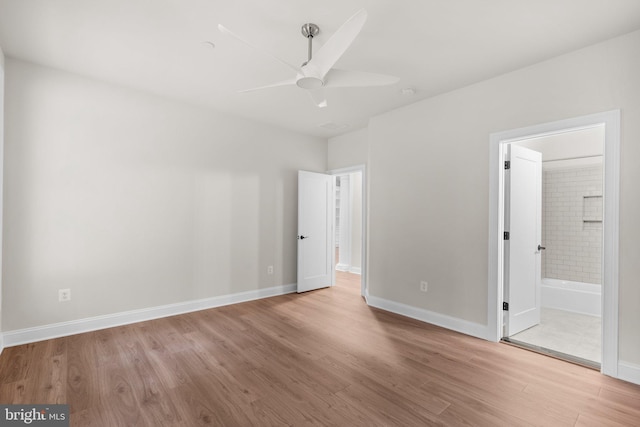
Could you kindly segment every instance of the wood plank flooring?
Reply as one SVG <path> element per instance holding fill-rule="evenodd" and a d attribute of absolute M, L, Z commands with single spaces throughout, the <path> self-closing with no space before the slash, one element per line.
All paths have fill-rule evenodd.
<path fill-rule="evenodd" d="M 287 295 L 5 349 L 0 358 L 0 403 L 69 403 L 72 426 L 268 426 L 272 425 L 401 426 L 447 425 L 456 426 L 640 426 L 640 387 L 610 378 L 598 372 L 510 346 L 483 341 L 368 307 L 359 295 L 359 282 L 346 273 L 339 273 L 339 286 L 309 293 Z"/>

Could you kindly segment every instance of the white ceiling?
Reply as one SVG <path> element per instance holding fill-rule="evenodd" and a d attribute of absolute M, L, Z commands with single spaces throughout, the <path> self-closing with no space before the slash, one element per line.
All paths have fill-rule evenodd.
<path fill-rule="evenodd" d="M 307 134 L 328 137 L 365 126 L 369 117 L 410 103 L 499 75 L 640 28 L 640 0 L 630 0 L 230 0 L 0 0 L 0 47 L 9 56 L 186 101 L 210 106 L 220 110 Z M 300 33 L 300 26 L 308 21 L 319 25 L 322 31 L 314 41 L 314 49 L 319 48 L 342 23 L 363 6 L 370 17 L 361 33 L 335 67 L 394 75 L 401 78 L 395 86 L 371 88 L 339 88 L 327 90 L 328 108 L 320 109 L 313 105 L 305 91 L 294 86 L 240 94 L 236 91 L 294 77 L 284 65 L 217 31 L 218 22 L 291 63 L 300 64 L 306 59 L 306 41 Z M 344 129 L 330 131 L 319 126 L 326 123 L 348 126 Z M 401 89 L 408 87 L 416 89 L 415 96 L 401 95 Z"/>
<path fill-rule="evenodd" d="M 555 161 L 572 159 L 602 157 L 604 149 L 605 131 L 604 125 L 597 125 L 597 126 L 551 134 L 519 141 L 514 144 L 528 148 L 541 153 L 543 162 Z M 597 162 L 601 162 L 601 158 Z"/>

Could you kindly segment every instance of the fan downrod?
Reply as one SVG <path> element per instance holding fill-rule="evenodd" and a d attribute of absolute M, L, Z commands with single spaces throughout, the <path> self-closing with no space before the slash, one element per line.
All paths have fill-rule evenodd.
<path fill-rule="evenodd" d="M 304 37 L 308 39 L 308 56 L 307 60 L 301 65 L 304 67 L 311 61 L 312 57 L 312 45 L 313 39 L 320 31 L 319 27 L 315 24 L 311 23 L 306 23 L 301 28 L 301 32 Z"/>
<path fill-rule="evenodd" d="M 312 43 L 313 39 L 320 31 L 319 27 L 316 24 L 310 23 L 302 25 L 301 32 L 304 37 L 308 39 L 308 56 L 307 61 L 302 64 L 303 68 L 312 60 Z M 311 90 L 320 88 L 324 85 L 324 81 L 316 76 L 312 75 L 306 75 L 306 72 L 305 75 L 298 78 L 296 82 L 297 86 L 304 89 Z"/>

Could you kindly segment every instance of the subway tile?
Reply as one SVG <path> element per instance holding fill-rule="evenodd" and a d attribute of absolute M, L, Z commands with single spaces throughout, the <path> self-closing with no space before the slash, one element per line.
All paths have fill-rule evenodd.
<path fill-rule="evenodd" d="M 601 223 L 584 223 L 583 218 L 596 218 L 602 214 L 602 203 L 595 200 L 586 200 L 585 196 L 602 195 L 602 166 L 548 171 L 543 172 L 544 191 L 543 198 L 543 235 L 547 250 L 543 257 L 546 276 L 557 275 L 560 279 L 596 282 L 600 282 L 602 229 Z"/>

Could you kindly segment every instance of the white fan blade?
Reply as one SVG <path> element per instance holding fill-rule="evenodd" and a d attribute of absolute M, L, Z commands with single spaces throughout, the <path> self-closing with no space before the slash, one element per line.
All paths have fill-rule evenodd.
<path fill-rule="evenodd" d="M 351 71 L 336 69 L 331 69 L 327 74 L 325 81 L 325 87 L 361 87 L 378 86 L 391 85 L 396 83 L 400 80 L 398 77 L 387 75 L 374 73 L 355 71 Z"/>
<path fill-rule="evenodd" d="M 300 68 L 293 65 L 287 62 L 273 54 L 255 45 L 254 45 L 243 39 L 219 23 L 218 28 L 221 33 L 226 34 L 234 38 L 250 47 L 263 53 L 273 58 L 291 69 L 296 73 L 300 73 Z"/>
<path fill-rule="evenodd" d="M 307 90 L 310 95 L 315 105 L 320 108 L 324 108 L 328 106 L 326 99 L 324 89 L 319 89 L 315 90 Z"/>
<path fill-rule="evenodd" d="M 366 21 L 367 17 L 367 13 L 365 9 L 361 9 L 344 23 L 319 50 L 309 63 L 312 67 L 317 69 L 320 73 L 321 79 L 325 76 L 333 66 L 349 47 L 360 32 Z"/>
<path fill-rule="evenodd" d="M 296 84 L 296 79 L 294 78 L 290 79 L 273 83 L 268 85 L 238 91 L 238 93 L 243 93 L 255 91 L 265 89 L 277 87 L 293 85 L 294 87 Z"/>

